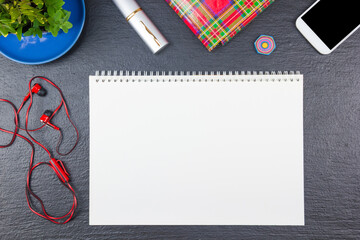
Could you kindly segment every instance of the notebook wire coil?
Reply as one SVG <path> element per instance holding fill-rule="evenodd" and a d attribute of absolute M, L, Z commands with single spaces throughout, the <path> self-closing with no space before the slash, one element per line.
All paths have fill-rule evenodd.
<path fill-rule="evenodd" d="M 95 74 L 97 83 L 106 82 L 147 82 L 284 82 L 289 82 L 300 81 L 301 72 L 297 71 L 96 71 Z M 232 79 L 228 77 L 232 75 Z"/>

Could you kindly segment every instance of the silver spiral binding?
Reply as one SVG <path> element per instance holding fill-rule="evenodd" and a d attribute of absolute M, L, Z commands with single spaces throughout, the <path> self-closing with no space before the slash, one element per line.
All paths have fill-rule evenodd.
<path fill-rule="evenodd" d="M 149 82 L 220 82 L 288 82 L 299 82 L 301 74 L 299 71 L 249 71 L 177 71 L 104 71 L 96 71 L 95 74 L 96 78 L 96 82 Z M 228 79 L 228 76 L 233 76 L 233 78 Z"/>

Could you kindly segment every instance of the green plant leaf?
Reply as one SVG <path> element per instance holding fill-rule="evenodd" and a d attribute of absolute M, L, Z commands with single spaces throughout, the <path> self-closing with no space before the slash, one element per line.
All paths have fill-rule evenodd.
<path fill-rule="evenodd" d="M 57 11 L 62 9 L 62 6 L 66 3 L 62 0 L 45 0 L 45 4 L 47 8 L 49 15 L 49 16 L 53 16 L 55 15 Z"/>
<path fill-rule="evenodd" d="M 68 33 L 69 29 L 65 26 L 61 26 L 61 29 L 64 31 L 62 32 Z"/>
<path fill-rule="evenodd" d="M 26 31 L 23 35 L 25 36 L 29 36 L 33 35 L 33 30 L 31 27 L 30 29 Z"/>
<path fill-rule="evenodd" d="M 8 30 L 8 33 L 15 33 L 16 31 L 12 26 L 8 24 L 3 22 L 0 20 L 0 27 L 4 28 L 7 32 Z"/>
<path fill-rule="evenodd" d="M 73 26 L 73 24 L 69 22 L 66 22 L 62 25 L 68 28 L 69 29 L 71 29 Z"/>
<path fill-rule="evenodd" d="M 0 35 L 6 36 L 10 33 L 16 34 L 17 37 L 20 41 L 22 35 L 27 36 L 37 36 L 41 38 L 44 30 L 45 31 L 51 32 L 53 36 L 57 36 L 60 30 L 63 30 L 66 34 L 73 26 L 69 21 L 71 13 L 63 9 L 63 5 L 65 4 L 64 0 L 0 0 Z"/>
<path fill-rule="evenodd" d="M 13 22 L 18 21 L 20 24 L 21 22 L 21 13 L 20 9 L 16 7 L 12 7 L 11 9 L 10 7 L 9 13 L 11 17 L 11 21 Z"/>
<path fill-rule="evenodd" d="M 22 27 L 19 27 L 16 31 L 16 35 L 19 41 L 21 40 L 22 36 Z"/>
<path fill-rule="evenodd" d="M 64 10 L 63 11 L 64 15 L 65 13 L 64 22 L 68 21 L 71 15 L 71 12 Z"/>
<path fill-rule="evenodd" d="M 0 28 L 0 34 L 5 37 L 7 37 L 8 33 L 9 33 L 5 28 L 1 27 Z"/>
<path fill-rule="evenodd" d="M 59 30 L 60 32 L 60 27 L 56 25 L 53 25 L 52 27 L 51 25 L 49 29 L 50 31 L 54 37 L 57 37 Z"/>
<path fill-rule="evenodd" d="M 42 30 L 41 32 L 40 28 L 38 28 L 35 30 L 37 35 L 41 38 L 42 38 Z"/>
<path fill-rule="evenodd" d="M 63 12 L 60 10 L 56 11 L 56 12 L 53 17 L 54 19 L 54 21 L 59 22 L 57 21 L 61 21 L 60 20 L 63 16 Z"/>
<path fill-rule="evenodd" d="M 33 0 L 33 2 L 37 7 L 38 9 L 42 9 L 44 5 L 44 1 L 42 0 Z"/>
<path fill-rule="evenodd" d="M 39 28 L 40 24 L 38 20 L 36 18 L 33 23 L 33 28 Z"/>

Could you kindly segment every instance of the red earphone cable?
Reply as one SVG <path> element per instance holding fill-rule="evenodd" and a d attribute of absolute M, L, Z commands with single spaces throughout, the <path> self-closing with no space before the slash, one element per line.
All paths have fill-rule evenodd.
<path fill-rule="evenodd" d="M 77 207 L 77 201 L 74 189 L 73 189 L 69 183 L 65 183 L 64 186 L 68 188 L 71 192 L 73 196 L 73 203 L 71 208 L 67 214 L 63 216 L 59 217 L 53 217 L 49 215 L 46 211 L 45 207 L 42 200 L 31 190 L 30 183 L 33 170 L 37 167 L 41 165 L 45 164 L 51 167 L 56 174 L 58 174 L 57 173 L 53 167 L 49 163 L 45 162 L 40 162 L 33 166 L 33 161 L 35 152 L 35 148 L 33 144 L 30 140 L 23 136 L 15 132 L 13 132 L 0 128 L 0 131 L 7 133 L 12 134 L 15 136 L 22 138 L 24 140 L 30 145 L 32 149 L 29 167 L 29 170 L 27 176 L 27 182 L 25 190 L 26 198 L 28 206 L 31 211 L 37 215 L 50 221 L 57 224 L 64 224 L 68 222 L 72 219 L 74 213 Z M 43 213 L 43 214 L 35 210 L 31 203 L 31 197 L 30 195 L 37 199 L 41 206 Z M 66 220 L 62 222 L 56 221 L 54 220 L 61 220 L 67 218 L 65 217 L 69 216 Z M 6 147 L 6 145 L 4 146 L 0 146 L 0 148 L 2 148 Z M 1 102 L 3 100 L 1 99 L 0 99 Z"/>
<path fill-rule="evenodd" d="M 13 136 L 11 140 L 8 144 L 4 145 L 0 145 L 0 148 L 6 148 L 12 145 L 16 138 L 19 127 L 18 129 L 18 114 L 17 114 L 15 105 L 11 102 L 5 99 L 0 99 L 0 102 L 4 102 L 10 105 L 14 111 L 14 115 L 15 115 L 14 119 L 15 123 L 15 128 L 13 132 L 0 128 L 0 130 L 4 132 L 11 133 L 13 134 Z"/>
<path fill-rule="evenodd" d="M 62 177 L 58 170 L 51 164 L 48 162 L 40 162 L 34 165 L 33 164 L 34 157 L 35 153 L 35 148 L 33 143 L 29 139 L 22 135 L 17 133 L 21 129 L 19 126 L 19 120 L 18 115 L 23 107 L 25 102 L 23 101 L 17 112 L 15 105 L 11 102 L 5 99 L 0 99 L 0 102 L 4 102 L 10 104 L 14 112 L 15 117 L 14 118 L 15 127 L 14 131 L 11 131 L 0 128 L 0 131 L 13 135 L 12 139 L 8 144 L 4 145 L 0 145 L 0 148 L 10 147 L 14 142 L 17 136 L 24 140 L 31 146 L 32 150 L 27 178 L 26 191 L 25 190 L 26 195 L 27 203 L 30 210 L 37 215 L 50 221 L 57 224 L 65 224 L 71 220 L 77 207 L 77 199 L 74 190 L 68 181 L 62 181 L 61 179 Z M 72 193 L 73 199 L 73 203 L 71 208 L 66 215 L 59 217 L 54 217 L 48 214 L 46 210 L 42 200 L 32 191 L 30 185 L 32 173 L 34 169 L 42 165 L 46 165 L 50 167 L 55 173 L 58 177 L 62 184 Z M 31 83 L 32 81 L 37 78 L 43 79 L 55 87 L 59 92 L 62 100 L 60 104 L 54 112 L 50 118 L 50 119 L 54 116 L 56 112 L 60 110 L 60 109 L 63 104 L 68 118 L 71 123 L 76 131 L 77 137 L 76 142 L 73 147 L 68 153 L 64 154 L 60 154 L 58 150 L 61 143 L 62 137 L 61 130 L 60 135 L 59 141 L 56 148 L 58 153 L 63 156 L 68 154 L 72 152 L 75 148 L 78 142 L 79 138 L 79 134 L 77 129 L 75 125 L 70 118 L 68 110 L 61 91 L 56 85 L 49 80 L 45 78 L 41 77 L 35 77 L 30 80 L 29 84 L 30 92 L 30 103 L 26 113 L 25 130 L 31 139 L 48 153 L 50 159 L 54 160 L 49 150 L 43 145 L 30 135 L 30 132 L 39 130 L 45 126 L 45 124 L 39 128 L 31 130 L 27 129 L 28 123 L 29 113 L 31 108 L 33 99 L 32 100 Z M 31 196 L 38 200 L 41 206 L 42 213 L 35 210 L 31 202 Z M 61 166 L 67 175 L 68 174 L 62 162 L 58 160 L 55 161 L 60 162 Z"/>
<path fill-rule="evenodd" d="M 45 81 L 57 89 L 59 93 L 61 98 L 61 102 L 49 118 L 50 121 L 56 113 L 60 110 L 62 106 L 64 106 L 65 112 L 68 119 L 71 124 L 75 130 L 76 134 L 76 139 L 75 143 L 71 149 L 67 152 L 65 153 L 61 153 L 59 149 L 62 142 L 62 138 L 63 138 L 61 130 L 57 130 L 59 131 L 59 139 L 56 148 L 56 152 L 61 156 L 65 156 L 71 153 L 76 147 L 78 143 L 79 139 L 79 133 L 76 126 L 75 125 L 71 119 L 70 116 L 63 94 L 61 90 L 58 86 L 48 79 L 44 77 L 38 76 L 31 78 L 28 85 L 29 87 L 30 102 L 29 105 L 27 109 L 25 123 L 25 130 L 33 141 L 40 146 L 46 151 L 47 151 L 50 157 L 52 157 L 51 156 L 50 152 L 46 149 L 46 147 L 37 141 L 30 133 L 32 131 L 36 131 L 41 129 L 45 124 L 40 128 L 38 128 L 34 130 L 29 130 L 28 127 L 28 121 L 30 110 L 32 106 L 33 102 L 33 94 L 31 90 L 32 82 L 36 79 L 40 79 Z M 17 112 L 20 112 L 21 108 L 20 110 Z"/>

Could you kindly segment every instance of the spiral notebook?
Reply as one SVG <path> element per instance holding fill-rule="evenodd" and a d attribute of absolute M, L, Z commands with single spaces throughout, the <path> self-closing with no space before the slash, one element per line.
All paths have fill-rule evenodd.
<path fill-rule="evenodd" d="M 99 72 L 90 78 L 90 225 L 304 225 L 303 132 L 303 76 L 296 72 L 186 72 Z"/>

